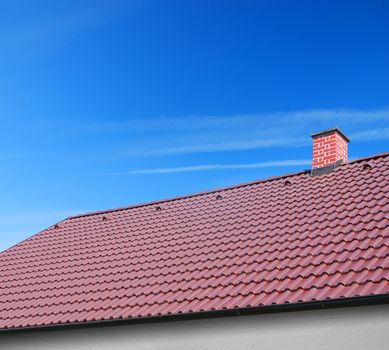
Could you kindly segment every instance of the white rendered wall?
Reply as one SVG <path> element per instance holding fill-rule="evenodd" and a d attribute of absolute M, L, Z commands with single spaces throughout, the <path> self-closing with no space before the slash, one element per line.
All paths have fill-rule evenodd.
<path fill-rule="evenodd" d="M 171 350 L 194 349 L 199 350 L 203 349 L 222 350 L 236 349 L 240 350 L 253 349 L 323 350 L 338 349 L 344 350 L 373 349 L 389 349 L 389 305 L 379 305 L 326 310 L 307 311 L 201 320 L 183 321 L 86 329 L 67 330 L 44 332 L 0 334 L 0 350 L 17 349 L 61 350 L 66 349 L 78 350 L 121 349 L 167 349 Z"/>

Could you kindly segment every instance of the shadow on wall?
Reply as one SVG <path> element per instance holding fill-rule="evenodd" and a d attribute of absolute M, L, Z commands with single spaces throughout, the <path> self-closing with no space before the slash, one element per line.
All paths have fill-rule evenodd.
<path fill-rule="evenodd" d="M 389 304 L 384 305 L 365 306 L 336 309 L 305 311 L 237 317 L 129 325 L 123 326 L 23 333 L 12 333 L 0 334 L 0 348 L 9 350 L 18 349 L 45 350 L 54 349 L 59 350 L 70 349 L 74 350 L 127 349 L 164 349 L 168 350 L 197 349 L 227 350 L 237 349 L 241 350 L 250 349 L 270 349 L 275 350 L 288 349 L 309 350 L 313 349 L 322 350 L 335 349 L 350 350 L 366 349 L 387 350 L 389 342 Z"/>

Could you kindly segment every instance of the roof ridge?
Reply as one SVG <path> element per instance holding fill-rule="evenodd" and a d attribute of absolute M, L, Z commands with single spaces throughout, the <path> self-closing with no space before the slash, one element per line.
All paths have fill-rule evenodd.
<path fill-rule="evenodd" d="M 305 174 L 311 171 L 311 169 L 307 170 L 301 170 L 296 172 L 275 176 L 253 181 L 241 183 L 236 185 L 227 186 L 210 190 L 201 191 L 183 195 L 171 197 L 164 199 L 157 200 L 153 201 L 140 203 L 123 207 L 119 207 L 110 209 L 106 209 L 95 211 L 78 214 L 67 217 L 65 220 L 73 219 L 114 212 L 127 210 L 135 208 L 149 206 L 194 197 L 209 194 L 216 193 L 229 190 L 253 185 L 270 181 L 278 180 L 284 178 Z M 389 152 L 383 152 L 375 155 L 359 158 L 339 165 L 339 167 L 358 162 L 387 156 L 389 155 Z"/>
<path fill-rule="evenodd" d="M 302 170 L 297 172 L 274 176 L 267 178 L 238 184 L 209 190 L 201 191 L 183 195 L 171 197 L 163 199 L 147 202 L 140 203 L 123 207 L 101 210 L 90 212 L 83 213 L 70 216 L 66 219 L 71 219 L 108 213 L 136 208 L 174 201 L 209 194 L 216 193 L 237 188 L 244 187 L 261 183 L 280 179 L 303 174 L 310 172 L 310 168 L 309 170 Z"/>

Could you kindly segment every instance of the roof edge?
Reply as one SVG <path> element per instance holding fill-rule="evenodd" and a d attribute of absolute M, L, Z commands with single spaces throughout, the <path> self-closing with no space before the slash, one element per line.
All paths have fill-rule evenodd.
<path fill-rule="evenodd" d="M 72 323 L 67 323 L 37 326 L 12 328 L 0 328 L 0 334 L 62 330 L 86 328 L 106 327 L 113 326 L 120 326 L 134 324 L 140 324 L 164 322 L 203 319 L 217 318 L 275 313 L 284 312 L 303 311 L 327 309 L 385 304 L 389 304 L 389 294 L 375 294 L 377 295 L 358 296 L 347 298 L 346 297 L 334 299 L 316 300 L 308 302 L 294 303 L 277 304 L 265 306 L 240 308 L 176 314 L 123 319 L 113 319 L 97 321 L 91 321 Z"/>
<path fill-rule="evenodd" d="M 1 251 L 0 249 L 0 255 L 7 252 L 9 250 L 21 244 L 40 234 L 45 232 L 48 229 L 53 226 L 58 225 L 67 220 L 69 218 L 64 218 L 56 223 L 51 225 L 47 227 L 42 229 L 36 233 L 18 242 L 3 250 Z"/>
<path fill-rule="evenodd" d="M 125 210 L 140 207 L 164 203 L 182 199 L 190 198 L 203 195 L 210 194 L 233 189 L 243 187 L 249 186 L 254 184 L 266 182 L 298 175 L 306 173 L 310 173 L 311 169 L 303 170 L 297 172 L 280 175 L 267 178 L 239 184 L 208 190 L 173 197 L 147 202 L 145 202 L 128 206 L 109 209 L 101 210 L 73 215 L 68 217 L 67 219 L 72 219 L 89 216 Z"/>
<path fill-rule="evenodd" d="M 242 183 L 237 185 L 233 185 L 204 191 L 196 192 L 195 193 L 178 196 L 168 198 L 149 202 L 145 202 L 128 206 L 109 209 L 100 210 L 91 212 L 82 213 L 70 216 L 65 219 L 65 220 L 102 214 L 125 210 L 152 205 L 164 203 L 182 199 L 190 198 L 202 195 L 210 194 L 233 189 L 252 185 L 281 179 L 304 174 L 312 172 L 310 168 L 306 170 L 301 170 L 297 172 L 289 173 L 258 180 Z M 367 160 L 372 159 L 388 156 L 389 152 L 385 152 L 370 156 L 359 158 L 339 165 L 339 168 L 345 165 Z"/>

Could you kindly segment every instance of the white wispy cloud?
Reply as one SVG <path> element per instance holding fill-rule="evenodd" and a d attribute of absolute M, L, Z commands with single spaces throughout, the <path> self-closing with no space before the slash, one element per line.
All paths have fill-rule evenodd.
<path fill-rule="evenodd" d="M 139 132 L 166 131 L 185 131 L 217 129 L 249 129 L 260 126 L 261 127 L 272 125 L 281 125 L 285 127 L 285 122 L 288 125 L 301 126 L 318 122 L 333 122 L 346 121 L 351 125 L 376 121 L 389 121 L 389 108 L 365 110 L 335 108 L 333 109 L 317 109 L 286 111 L 275 111 L 264 113 L 242 114 L 227 116 L 222 116 L 206 115 L 204 116 L 194 115 L 175 117 L 143 118 L 141 119 L 133 118 L 123 121 L 114 121 L 95 123 L 87 123 L 69 126 L 70 130 L 77 131 L 83 133 L 116 133 Z"/>
<path fill-rule="evenodd" d="M 351 141 L 366 141 L 385 140 L 389 140 L 389 128 L 379 128 L 377 129 L 367 130 L 359 132 L 354 133 L 350 135 L 349 136 Z"/>
<path fill-rule="evenodd" d="M 353 141 L 359 142 L 389 139 L 388 133 L 384 128 L 369 130 L 369 125 L 389 125 L 389 108 L 373 109 L 355 109 L 333 108 L 331 109 L 317 109 L 286 111 L 273 111 L 264 113 L 242 114 L 227 116 L 201 116 L 197 115 L 177 117 L 143 118 L 129 118 L 125 120 L 116 121 L 111 118 L 106 122 L 75 124 L 62 129 L 80 135 L 123 134 L 128 138 L 127 149 L 121 144 L 119 152 L 121 157 L 134 156 L 168 156 L 192 154 L 239 151 L 281 147 L 305 147 L 310 145 L 309 133 L 335 126 L 341 127 Z"/>
<path fill-rule="evenodd" d="M 235 127 L 240 127 L 258 117 L 255 115 L 235 115 L 233 116 L 192 116 L 170 117 L 146 118 L 141 119 L 131 118 L 125 121 L 112 121 L 93 123 L 86 123 L 71 125 L 69 129 L 81 133 L 95 134 L 106 133 L 150 132 L 155 131 L 160 132 L 204 130 L 215 128 L 219 129 Z"/>
<path fill-rule="evenodd" d="M 234 151 L 251 150 L 263 148 L 286 146 L 295 147 L 304 146 L 310 141 L 305 138 L 301 137 L 294 138 L 274 138 L 256 139 L 244 141 L 237 141 L 202 144 L 196 144 L 185 146 L 161 148 L 158 148 L 141 151 L 137 151 L 137 155 L 174 155 L 185 154 L 206 153 L 213 152 Z"/>
<path fill-rule="evenodd" d="M 110 175 L 124 175 L 147 174 L 168 174 L 172 173 L 195 172 L 202 171 L 223 170 L 246 169 L 264 168 L 273 167 L 284 167 L 291 166 L 310 165 L 311 160 L 305 159 L 300 159 L 298 160 L 281 160 L 262 162 L 258 163 L 238 164 L 214 164 L 200 165 L 190 166 L 176 167 L 160 168 L 156 168 L 133 170 L 125 172 L 114 173 Z"/>
<path fill-rule="evenodd" d="M 331 109 L 315 109 L 286 112 L 281 112 L 279 115 L 283 117 L 286 121 L 293 122 L 301 122 L 322 121 L 326 122 L 333 121 L 346 121 L 350 124 L 369 123 L 375 121 L 389 121 L 389 108 L 375 109 L 356 109 L 336 108 Z"/>
<path fill-rule="evenodd" d="M 208 153 L 240 151 L 282 147 L 308 147 L 311 142 L 309 133 L 335 126 L 340 127 L 353 142 L 365 142 L 381 140 L 389 140 L 389 134 L 387 126 L 389 122 L 389 108 L 373 109 L 350 109 L 334 108 L 332 109 L 317 109 L 286 111 L 277 111 L 254 114 L 241 114 L 229 116 L 196 116 L 145 118 L 131 118 L 117 121 L 113 118 L 109 118 L 104 122 L 100 122 L 60 125 L 42 124 L 47 130 L 52 129 L 77 137 L 106 137 L 112 147 L 110 152 L 106 156 L 111 158 L 113 154 L 118 158 L 156 156 L 167 156 Z M 369 129 L 373 124 L 375 129 Z"/>
<path fill-rule="evenodd" d="M 292 137 L 276 138 L 269 136 L 258 138 L 260 139 L 255 138 L 242 141 L 223 141 L 223 142 L 192 144 L 183 146 L 167 147 L 161 147 L 142 150 L 136 150 L 128 154 L 130 155 L 143 156 L 165 156 L 174 155 L 193 154 L 219 152 L 225 152 L 251 150 L 274 147 L 302 147 L 310 145 L 311 141 L 308 135 L 298 137 Z M 352 141 L 359 142 L 364 142 L 380 140 L 389 140 L 389 128 L 379 128 L 353 133 L 348 136 Z"/>

